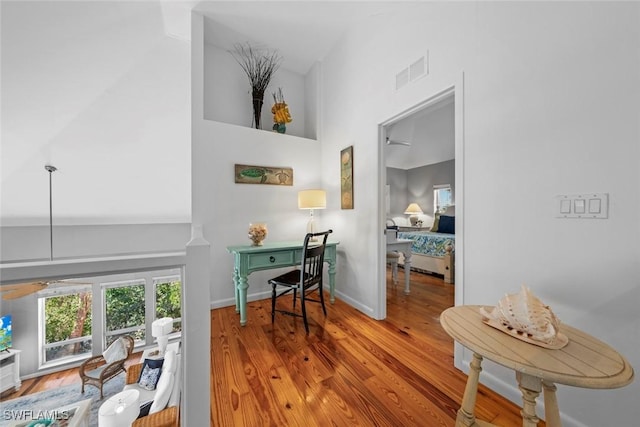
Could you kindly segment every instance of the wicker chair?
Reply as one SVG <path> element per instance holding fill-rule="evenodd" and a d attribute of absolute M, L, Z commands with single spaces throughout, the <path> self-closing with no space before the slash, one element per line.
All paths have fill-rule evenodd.
<path fill-rule="evenodd" d="M 120 338 L 125 346 L 126 350 L 126 357 L 115 361 L 111 363 L 107 363 L 103 355 L 94 356 L 84 361 L 79 368 L 79 372 L 82 382 L 81 392 L 84 393 L 86 383 L 92 385 L 100 389 L 100 399 L 103 399 L 103 384 L 113 378 L 121 372 L 126 372 L 125 362 L 132 353 L 134 346 L 134 339 L 130 336 L 122 336 Z"/>
<path fill-rule="evenodd" d="M 179 427 L 179 406 L 169 406 L 164 409 L 137 419 L 132 423 L 132 427 Z M 126 377 L 125 384 L 131 384 L 135 383 L 138 381 L 143 364 L 140 363 L 129 366 Z"/>

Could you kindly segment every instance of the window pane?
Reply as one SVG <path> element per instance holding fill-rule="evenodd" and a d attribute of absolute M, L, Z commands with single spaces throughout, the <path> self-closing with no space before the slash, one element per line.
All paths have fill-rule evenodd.
<path fill-rule="evenodd" d="M 156 283 L 156 318 L 169 317 L 174 318 L 173 332 L 181 331 L 181 321 L 179 320 L 181 317 L 181 284 L 180 280 L 173 280 L 171 281 L 163 281 Z"/>
<path fill-rule="evenodd" d="M 45 362 L 91 352 L 91 322 L 92 292 L 82 292 L 44 298 L 44 344 L 60 344 L 45 348 Z M 83 337 L 87 338 L 84 340 L 77 340 Z"/>
<path fill-rule="evenodd" d="M 85 354 L 91 354 L 92 344 L 91 337 L 81 342 L 62 344 L 45 349 L 45 361 L 49 362 L 69 357 Z"/>
<path fill-rule="evenodd" d="M 105 290 L 106 333 L 122 331 L 122 333 L 113 334 L 109 334 L 106 343 L 107 345 L 120 335 L 127 334 L 131 335 L 137 341 L 145 339 L 145 290 L 144 283 L 135 283 L 130 285 L 107 288 Z"/>
<path fill-rule="evenodd" d="M 452 204 L 452 199 L 451 188 L 447 186 L 448 187 L 434 188 L 434 213 L 441 213 L 445 211 L 447 207 Z"/>

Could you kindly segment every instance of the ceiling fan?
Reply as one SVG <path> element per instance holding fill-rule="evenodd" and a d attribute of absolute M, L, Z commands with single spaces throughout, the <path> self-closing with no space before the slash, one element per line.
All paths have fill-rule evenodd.
<path fill-rule="evenodd" d="M 411 146 L 411 143 L 406 141 L 401 141 L 391 140 L 388 136 L 386 139 L 386 144 L 389 145 L 394 145 Z"/>
<path fill-rule="evenodd" d="M 50 287 L 51 286 L 61 284 L 69 286 L 77 286 L 90 285 L 90 282 L 70 282 L 63 280 L 55 280 L 51 281 L 37 281 L 26 283 L 12 284 L 0 285 L 0 291 L 3 300 L 10 300 L 36 293 Z"/>

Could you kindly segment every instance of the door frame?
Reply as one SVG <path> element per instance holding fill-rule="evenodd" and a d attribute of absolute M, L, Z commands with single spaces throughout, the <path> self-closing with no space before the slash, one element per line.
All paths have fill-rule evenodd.
<path fill-rule="evenodd" d="M 454 305 L 464 305 L 464 170 L 465 166 L 464 157 L 464 72 L 462 72 L 454 79 L 454 83 L 428 96 L 424 100 L 405 110 L 385 120 L 378 125 L 379 149 L 378 157 L 379 161 L 378 206 L 379 217 L 377 229 L 382 231 L 379 235 L 379 257 L 378 286 L 377 293 L 378 297 L 376 318 L 380 320 L 386 318 L 386 237 L 385 233 L 386 223 L 385 190 L 386 178 L 385 151 L 387 132 L 389 126 L 423 109 L 433 105 L 452 95 L 454 99 L 455 185 L 455 204 L 456 216 L 455 220 L 456 238 L 455 249 L 454 288 L 455 296 Z M 454 354 L 454 360 L 461 360 L 463 350 L 457 345 Z"/>

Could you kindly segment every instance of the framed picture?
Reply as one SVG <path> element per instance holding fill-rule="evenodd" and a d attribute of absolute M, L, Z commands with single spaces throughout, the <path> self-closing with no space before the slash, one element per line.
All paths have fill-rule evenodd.
<path fill-rule="evenodd" d="M 280 185 L 293 186 L 293 170 L 289 167 L 282 167 L 260 166 L 235 164 L 235 183 L 252 184 L 261 184 Z"/>
<path fill-rule="evenodd" d="M 341 209 L 354 209 L 353 179 L 353 145 L 341 150 L 340 158 L 341 182 Z"/>

